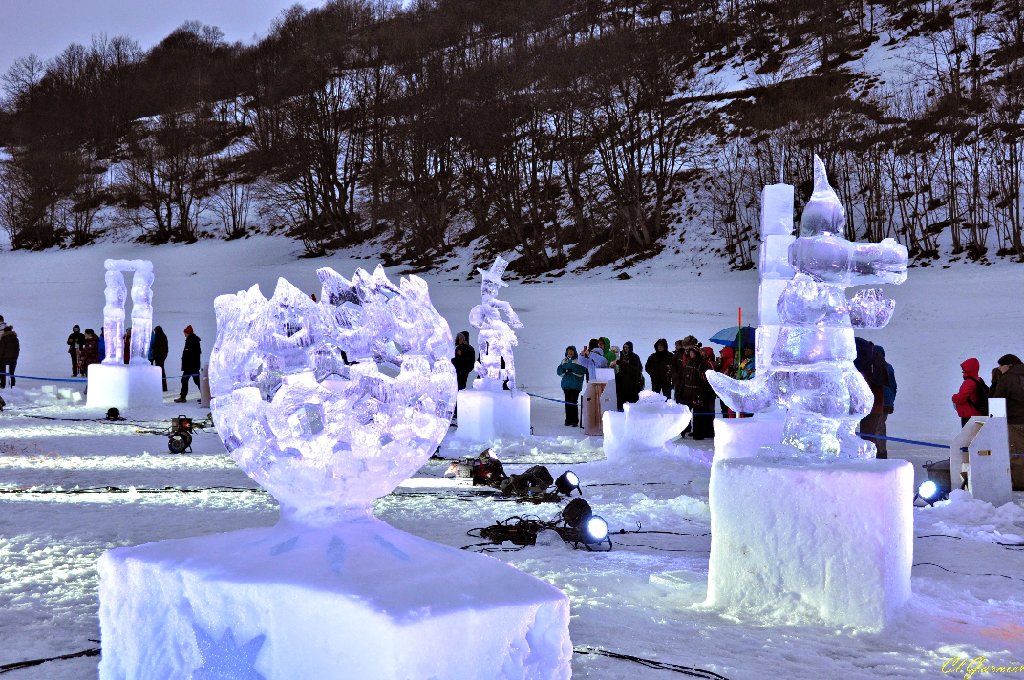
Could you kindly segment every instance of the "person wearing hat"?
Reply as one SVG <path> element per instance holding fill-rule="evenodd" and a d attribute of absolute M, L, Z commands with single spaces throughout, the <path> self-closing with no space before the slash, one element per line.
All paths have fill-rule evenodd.
<path fill-rule="evenodd" d="M 80 331 L 80 327 L 76 324 L 73 329 L 67 340 L 68 350 L 72 365 L 72 377 L 77 377 L 79 374 L 79 368 L 81 364 L 80 357 L 80 353 L 84 346 L 85 337 Z"/>
<path fill-rule="evenodd" d="M 182 376 L 180 397 L 174 401 L 178 403 L 185 403 L 188 390 L 188 383 L 190 378 L 195 382 L 196 386 L 200 386 L 199 376 L 201 360 L 201 339 L 195 334 L 192 325 L 184 327 L 185 343 L 182 354 L 181 363 Z"/>
<path fill-rule="evenodd" d="M 1024 427 L 1024 364 L 1015 354 L 1006 354 L 998 359 L 999 380 L 994 384 L 989 398 L 1001 398 L 1006 400 L 1006 412 L 1009 434 L 1009 449 L 1011 456 L 1011 477 L 1014 490 L 1024 490 L 1024 454 Z"/>

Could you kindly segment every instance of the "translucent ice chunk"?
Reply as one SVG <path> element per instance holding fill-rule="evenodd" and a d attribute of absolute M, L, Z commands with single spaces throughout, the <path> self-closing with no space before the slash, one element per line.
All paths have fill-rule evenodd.
<path fill-rule="evenodd" d="M 390 492 L 396 484 L 420 467 L 448 430 L 456 391 L 455 372 L 450 360 L 454 347 L 448 325 L 431 304 L 426 284 L 415 276 L 393 285 L 379 266 L 372 274 L 358 269 L 349 281 L 327 267 L 317 272 L 324 289 L 319 303 L 281 278 L 271 299 L 267 300 L 257 287 L 215 300 L 219 333 L 211 359 L 212 412 L 231 455 L 249 475 L 280 500 L 284 515 L 315 524 L 366 515 L 373 500 Z"/>

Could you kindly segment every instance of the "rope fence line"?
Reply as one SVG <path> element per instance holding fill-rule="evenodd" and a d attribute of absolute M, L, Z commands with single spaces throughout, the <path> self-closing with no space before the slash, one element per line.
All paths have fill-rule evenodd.
<path fill-rule="evenodd" d="M 7 373 L 0 371 L 0 376 L 9 377 L 13 379 L 32 380 L 48 382 L 88 383 L 88 378 L 58 378 L 52 377 L 34 376 L 12 373 Z M 183 377 L 201 377 L 199 372 L 194 374 L 186 374 L 171 376 L 169 375 L 165 378 L 169 380 L 175 379 L 179 379 Z"/>
<path fill-rule="evenodd" d="M 857 435 L 867 439 L 883 440 L 934 448 L 948 449 L 950 445 L 905 438 L 862 433 L 858 432 Z M 78 378 L 55 378 L 15 374 L 0 372 L 0 375 L 20 379 L 54 382 L 87 383 L 88 379 Z M 580 406 L 580 402 L 569 402 L 564 400 L 524 391 L 529 396 L 534 398 L 561 404 Z M 166 376 L 166 380 L 174 380 L 184 378 L 200 377 L 201 373 Z M 692 412 L 691 415 L 698 416 L 720 416 L 720 412 Z M 1024 454 L 1017 454 L 1011 453 L 1010 456 L 1024 456 Z"/>

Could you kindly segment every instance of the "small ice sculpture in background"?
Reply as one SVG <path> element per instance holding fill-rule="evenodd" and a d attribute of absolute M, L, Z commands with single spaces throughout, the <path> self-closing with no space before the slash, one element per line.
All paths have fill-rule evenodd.
<path fill-rule="evenodd" d="M 777 404 L 787 410 L 781 445 L 773 451 L 813 460 L 874 457 L 875 446 L 855 436 L 856 426 L 872 407 L 872 395 L 866 382 L 852 363 L 855 357 L 854 328 L 882 328 L 888 323 L 895 305 L 877 289 L 864 290 L 848 300 L 844 292 L 847 287 L 876 283 L 901 285 L 906 279 L 907 249 L 891 239 L 865 244 L 853 243 L 843 238 L 846 211 L 826 178 L 823 162 L 815 155 L 814 191 L 801 216 L 800 237 L 789 247 L 789 260 L 797 273 L 779 298 L 778 309 L 783 325 L 772 353 L 770 369 L 749 381 L 735 381 L 719 373 L 708 373 L 713 388 L 732 409 L 744 412 L 762 412 Z"/>
<path fill-rule="evenodd" d="M 508 262 L 499 255 L 489 271 L 478 268 L 482 276 L 481 289 L 481 304 L 472 308 L 469 317 L 471 325 L 479 330 L 479 345 L 480 355 L 476 365 L 478 376 L 473 385 L 474 389 L 501 391 L 505 380 L 511 390 L 516 390 L 515 367 L 512 348 L 519 343 L 513 329 L 524 327 L 521 321 L 508 302 L 496 299 L 501 288 L 509 285 L 500 280 Z M 502 314 L 509 320 L 503 321 Z"/>
<path fill-rule="evenodd" d="M 105 271 L 105 288 L 104 325 L 105 355 L 102 364 L 115 365 L 124 363 L 122 339 L 124 335 L 125 305 L 128 293 L 122 272 L 131 271 L 135 273 L 131 292 L 133 304 L 132 314 L 133 332 L 130 348 L 129 363 L 149 366 L 148 356 L 152 327 L 153 310 L 152 305 L 152 285 L 155 279 L 152 262 L 144 260 L 119 260 L 107 259 L 104 263 Z"/>
<path fill-rule="evenodd" d="M 389 281 L 381 266 L 372 273 L 359 269 L 349 281 L 328 267 L 317 271 L 323 287 L 319 304 L 282 278 L 268 301 L 256 286 L 237 294 L 219 296 L 215 302 L 218 332 L 210 366 L 213 418 L 229 452 L 243 470 L 281 502 L 282 517 L 313 524 L 327 524 L 369 515 L 372 501 L 392 491 L 397 484 L 417 470 L 434 451 L 450 425 L 457 385 L 450 358 L 455 348 L 449 327 L 430 302 L 426 283 L 417 277 L 402 278 L 398 287 Z"/>

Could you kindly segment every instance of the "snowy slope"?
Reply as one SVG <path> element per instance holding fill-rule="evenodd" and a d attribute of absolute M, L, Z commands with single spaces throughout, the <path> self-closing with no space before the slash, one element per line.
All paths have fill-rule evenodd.
<path fill-rule="evenodd" d="M 914 596 L 903 619 L 882 634 L 800 627 L 775 628 L 736 622 L 703 609 L 709 544 L 707 441 L 677 446 L 674 456 L 616 466 L 604 461 L 599 443 L 561 425 L 561 405 L 534 399 L 535 440 L 501 443 L 496 450 L 511 472 L 541 461 L 556 474 L 570 467 L 580 475 L 589 501 L 614 529 L 673 531 L 680 534 L 615 534 L 616 549 L 609 553 L 573 552 L 560 542 L 492 555 L 562 587 L 572 600 L 572 643 L 715 671 L 731 680 L 763 678 L 938 678 L 948 657 L 986 655 L 992 662 L 1024 663 L 1024 551 L 1006 544 L 1022 542 L 1024 518 L 1021 502 L 998 509 L 968 500 L 915 512 Z M 10 405 L 0 416 L 0 635 L 0 665 L 98 647 L 95 559 L 109 547 L 271 524 L 277 506 L 235 467 L 212 432 L 198 434 L 192 455 L 171 457 L 164 438 L 131 425 L 89 421 L 101 415 L 41 396 L 41 382 L 25 380 L 1 393 Z M 0 313 L 17 328 L 22 344 L 21 374 L 68 378 L 65 339 L 73 324 L 98 329 L 101 324 L 103 258 L 151 258 L 155 265 L 155 323 L 163 326 L 171 339 L 170 375 L 181 349 L 181 327 L 193 324 L 209 357 L 215 333 L 212 298 L 257 283 L 269 294 L 278 276 L 319 295 L 314 268 L 327 265 L 345 274 L 374 262 L 351 255 L 296 261 L 297 245 L 283 238 L 259 238 L 156 248 L 113 244 L 43 254 L 0 252 Z M 606 270 L 529 285 L 514 283 L 502 293 L 525 321 L 516 357 L 523 387 L 536 395 L 561 396 L 554 370 L 565 346 L 606 334 L 616 345 L 629 338 L 645 358 L 656 338 L 702 337 L 734 323 L 738 305 L 752 323 L 757 275 L 704 267 L 699 275 L 680 257 L 664 253 L 618 281 Z M 944 443 L 959 424 L 948 397 L 960 385 L 959 361 L 976 355 L 986 371 L 1003 352 L 1024 353 L 1019 331 L 1024 320 L 1021 269 L 999 265 L 986 268 L 911 269 L 907 284 L 887 291 L 899 301 L 891 326 L 865 335 L 885 347 L 901 386 L 889 435 Z M 479 543 L 465 532 L 517 514 L 554 515 L 556 505 L 522 505 L 435 486 L 425 480 L 378 501 L 376 514 L 397 527 L 456 547 Z M 434 302 L 455 331 L 467 328 L 466 313 L 479 299 L 478 283 L 467 279 L 476 263 L 454 261 L 452 271 L 427 276 Z M 577 653 L 573 663 L 575 676 L 599 678 L 679 677 L 619 659 Z M 78 658 L 9 673 L 11 678 L 94 678 L 96 658 Z M 177 412 L 205 416 L 194 403 L 124 414 L 145 429 L 162 427 Z M 889 453 L 915 462 L 945 457 L 940 449 L 893 443 Z M 446 464 L 432 461 L 416 476 L 441 477 Z M 200 493 L 150 492 L 168 486 L 211 489 Z M 40 493 L 77 487 L 101 487 L 95 493 Z M 448 456 L 478 451 L 442 446 Z"/>

